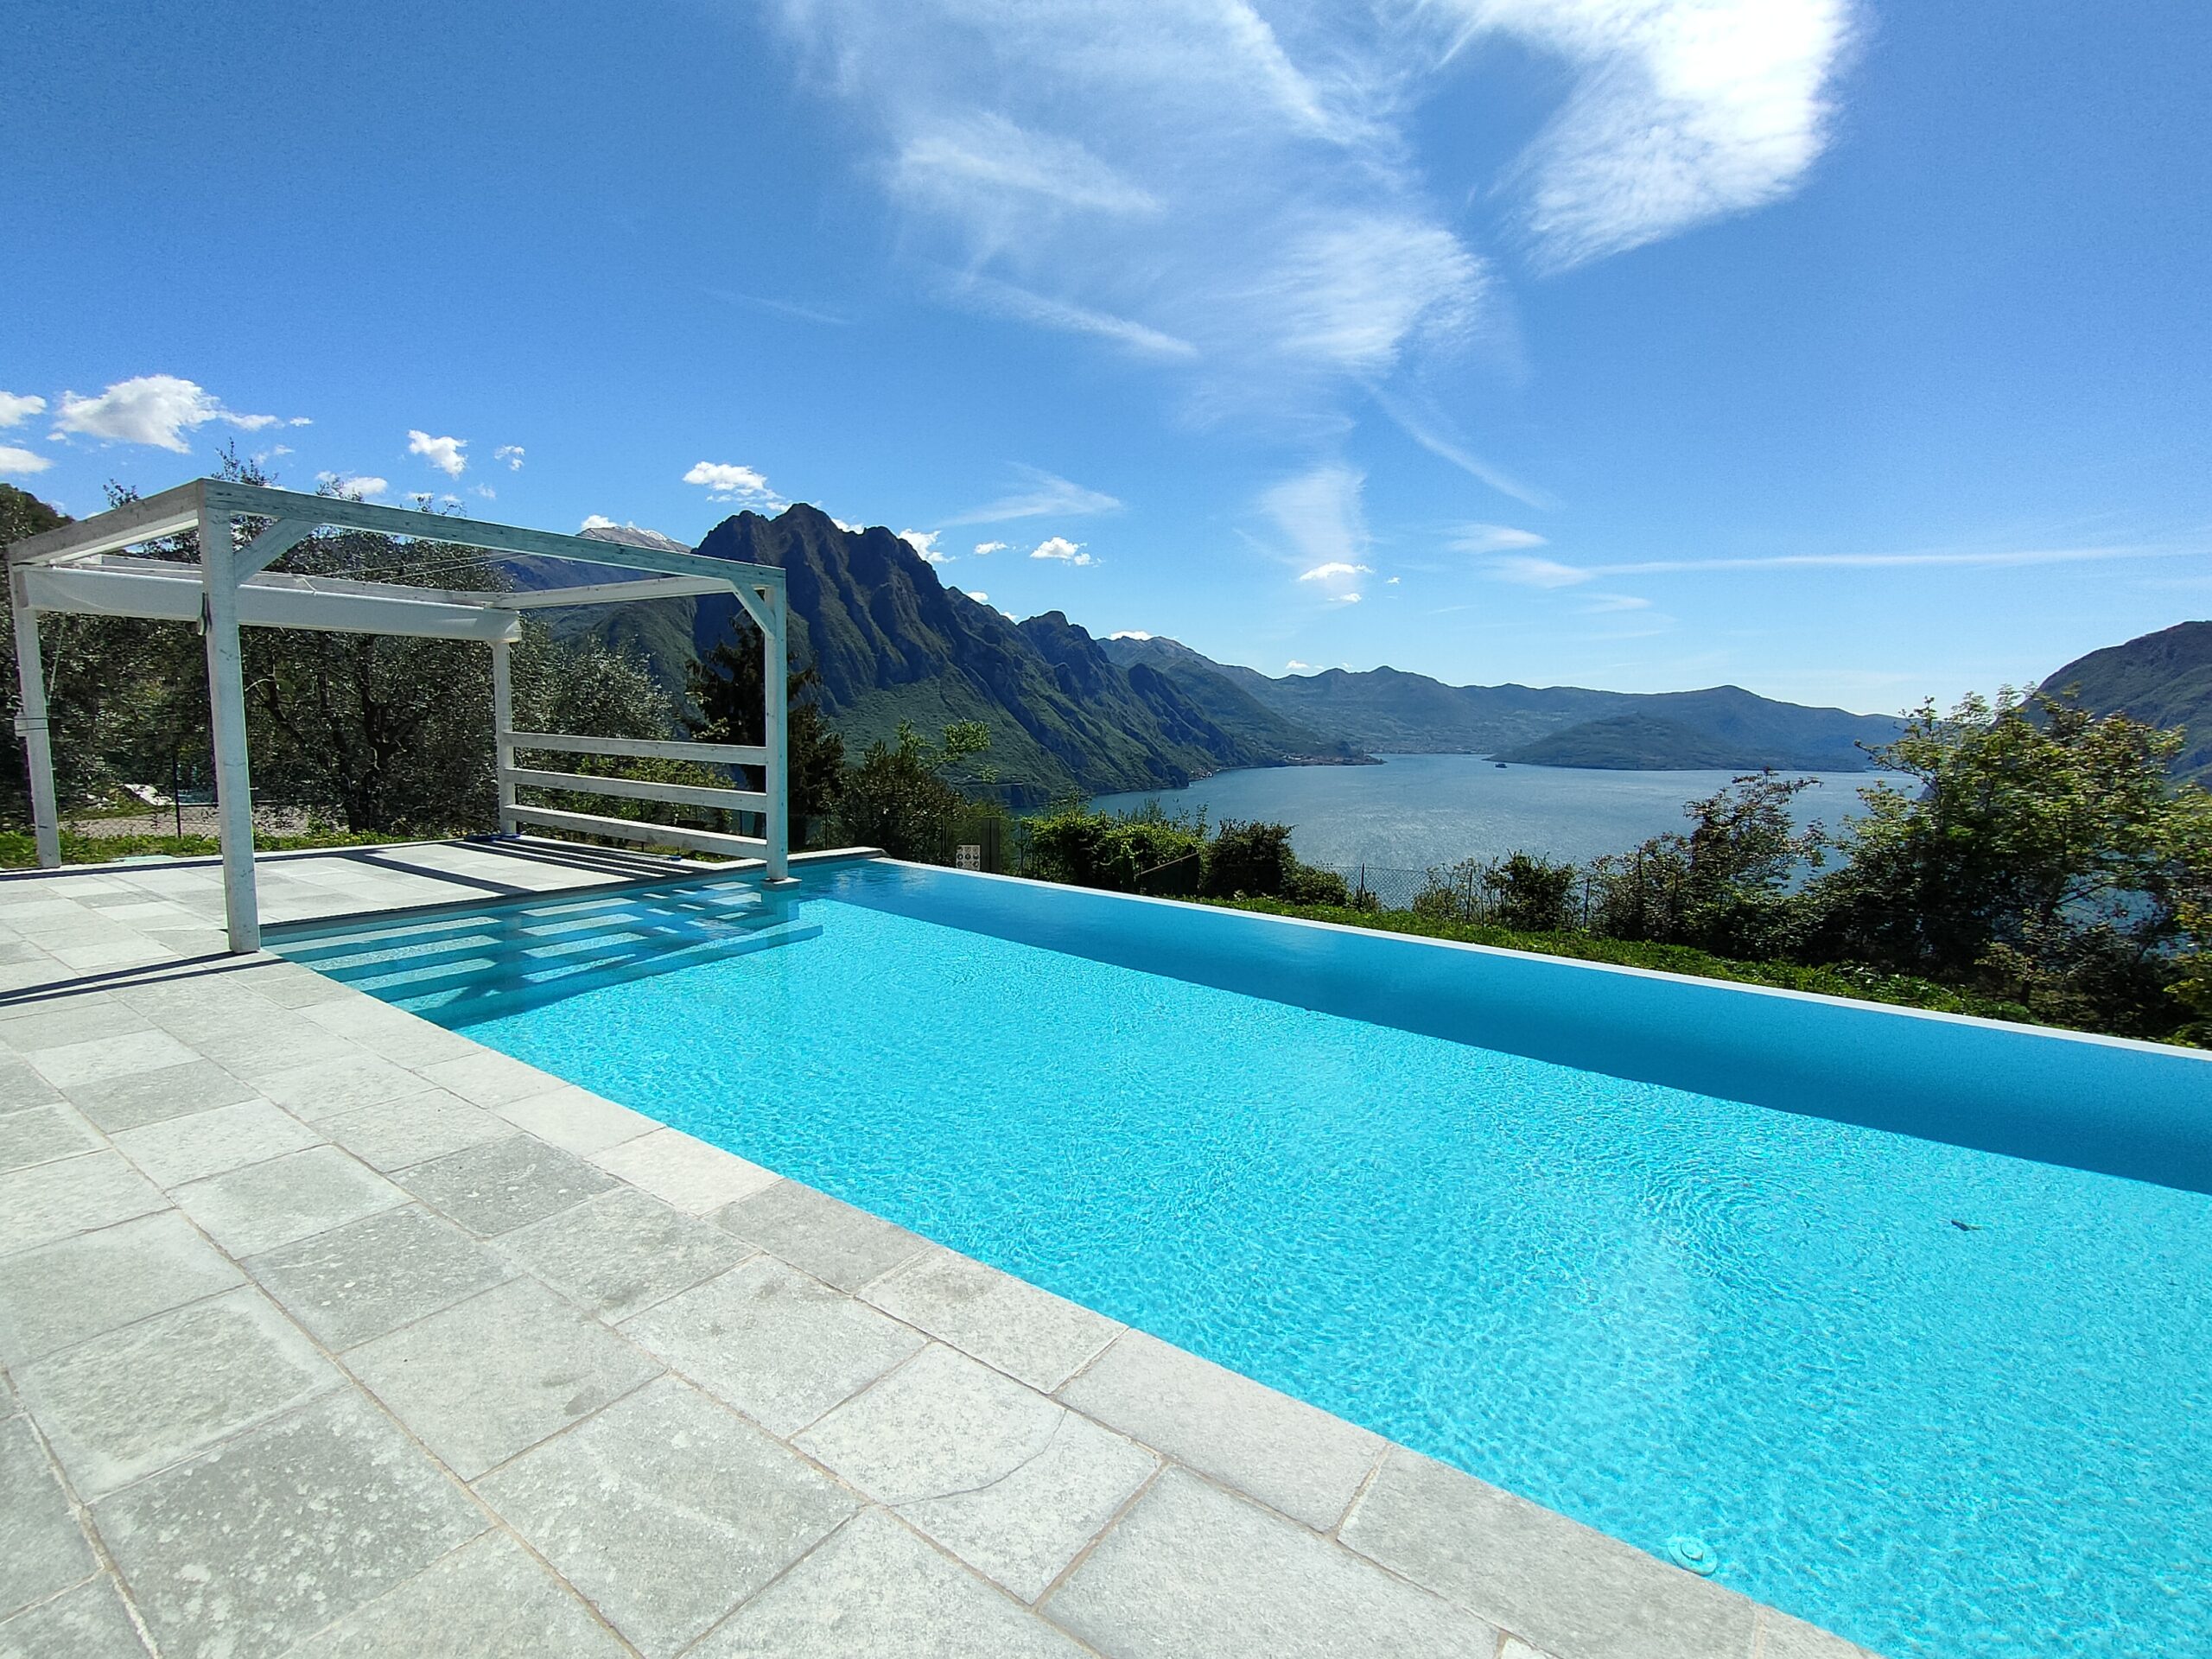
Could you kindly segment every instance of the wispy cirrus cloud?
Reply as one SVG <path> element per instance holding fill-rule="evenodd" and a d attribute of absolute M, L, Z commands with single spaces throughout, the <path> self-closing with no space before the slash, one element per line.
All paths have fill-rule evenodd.
<path fill-rule="evenodd" d="M 1306 570 L 1297 578 L 1300 582 L 1325 581 L 1361 574 L 1371 574 L 1371 567 L 1364 564 L 1337 561 L 1332 561 Z"/>
<path fill-rule="evenodd" d="M 1837 79 L 1856 33 L 1851 0 L 1436 0 L 1461 20 L 1461 40 L 1502 32 L 1565 58 L 1577 72 L 1573 91 L 1508 179 L 1523 194 L 1522 219 L 1543 266 L 1562 270 L 1662 238 L 1702 223 L 1766 206 L 1797 190 L 1830 139 Z"/>
<path fill-rule="evenodd" d="M 1039 516 L 1082 516 L 1119 511 L 1122 504 L 1117 498 L 1030 466 L 1016 464 L 1014 470 L 1024 483 L 1009 493 L 946 518 L 942 522 L 948 526 L 977 524 L 994 524 Z M 977 554 L 1004 548 L 1006 543 L 978 544 Z"/>
<path fill-rule="evenodd" d="M 1813 569 L 1866 569 L 1931 568 L 2015 568 L 2212 556 L 2212 542 L 2044 548 L 1995 549 L 1945 549 L 1885 552 L 1878 551 L 1643 560 L 1575 566 L 1541 557 L 1514 557 L 1494 560 L 1488 571 L 1498 579 L 1535 588 L 1564 588 L 1608 577 L 1720 572 L 1775 572 Z"/>
<path fill-rule="evenodd" d="M 1456 550 L 1476 553 L 1484 553 L 1546 546 L 1548 538 L 1540 534 L 1509 525 L 1482 523 L 1471 523 L 1462 525 L 1449 543 Z"/>
<path fill-rule="evenodd" d="M 1363 510 L 1363 474 L 1341 463 L 1329 462 L 1283 480 L 1263 493 L 1258 505 L 1307 569 L 1300 580 L 1332 581 L 1369 569 L 1366 558 L 1370 540 Z"/>

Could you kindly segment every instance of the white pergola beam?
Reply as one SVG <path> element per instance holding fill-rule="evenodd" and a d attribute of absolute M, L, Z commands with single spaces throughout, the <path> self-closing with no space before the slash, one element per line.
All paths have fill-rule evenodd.
<path fill-rule="evenodd" d="M 544 827 L 596 835 L 642 845 L 668 845 L 730 856 L 762 859 L 769 846 L 762 840 L 686 828 L 523 805 L 512 808 L 512 816 L 522 822 Z"/>
<path fill-rule="evenodd" d="M 707 764 L 766 766 L 769 753 L 764 746 L 731 745 L 670 741 L 612 738 L 514 731 L 505 734 L 516 749 L 585 753 L 620 758 L 688 760 Z"/>
<path fill-rule="evenodd" d="M 236 585 L 237 620 L 245 626 L 488 642 L 518 638 L 520 625 L 512 613 L 488 607 L 412 596 L 424 592 L 387 584 L 337 584 L 321 579 L 264 575 Z M 34 567 L 22 572 L 29 604 L 37 611 L 190 622 L 200 621 L 205 586 L 197 565 L 169 564 L 159 574 L 109 565 Z"/>
<path fill-rule="evenodd" d="M 502 769 L 501 781 L 516 785 L 695 806 L 724 810 L 766 813 L 769 798 L 764 792 L 606 776 L 545 771 L 531 768 L 510 767 Z"/>
<path fill-rule="evenodd" d="M 505 608 L 518 611 L 591 606 L 663 598 L 693 596 L 730 591 L 733 585 L 728 578 L 709 576 L 669 576 L 536 590 L 506 592 L 498 595 L 495 602 Z"/>
<path fill-rule="evenodd" d="M 203 480 L 196 480 L 144 499 L 114 507 L 87 519 L 58 527 L 10 545 L 7 555 L 11 564 L 43 564 L 59 560 L 86 557 L 198 528 Z"/>

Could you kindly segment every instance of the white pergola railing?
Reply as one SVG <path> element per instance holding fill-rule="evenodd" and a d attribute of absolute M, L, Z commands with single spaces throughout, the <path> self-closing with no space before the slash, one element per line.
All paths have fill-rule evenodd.
<path fill-rule="evenodd" d="M 771 881 L 788 880 L 785 576 L 782 569 L 667 549 L 556 533 L 215 480 L 199 480 L 14 543 L 5 550 L 22 695 L 16 729 L 25 742 L 39 860 L 48 868 L 60 865 L 60 838 L 38 617 L 49 612 L 196 622 L 205 635 L 229 944 L 238 953 L 259 948 L 240 626 L 482 641 L 491 647 L 500 830 L 512 835 L 523 824 L 762 860 Z M 508 655 L 524 611 L 709 594 L 730 591 L 763 633 L 764 742 L 733 745 L 607 738 L 514 730 Z M 639 579 L 512 592 L 480 592 L 271 572 L 267 566 L 323 527 L 355 530 L 501 553 L 654 573 Z M 765 834 L 759 838 L 526 805 L 516 798 L 526 787 L 759 813 Z M 763 769 L 760 791 L 669 784 L 521 766 L 517 752 L 689 760 Z M 124 549 L 189 531 L 198 533 L 199 563 L 128 556 Z M 238 518 L 267 521 L 252 540 L 240 543 L 232 527 Z"/>

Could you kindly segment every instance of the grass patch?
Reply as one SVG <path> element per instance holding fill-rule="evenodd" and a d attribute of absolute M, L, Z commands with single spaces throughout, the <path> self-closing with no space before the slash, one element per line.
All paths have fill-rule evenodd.
<path fill-rule="evenodd" d="M 220 853 L 220 842 L 215 836 L 130 835 L 92 837 L 65 830 L 60 836 L 63 865 L 105 863 L 125 858 L 154 855 L 182 857 L 211 856 Z M 410 837 L 331 831 L 284 835 L 260 834 L 254 838 L 257 852 L 283 851 L 376 845 Z M 0 831 L 0 869 L 34 868 L 38 864 L 35 836 L 27 830 Z"/>
<path fill-rule="evenodd" d="M 1382 931 L 1461 942 L 1525 952 L 2023 1023 L 2047 1025 L 2020 1005 L 1916 978 L 1849 965 L 1811 967 L 1785 963 L 1732 961 L 1688 946 L 1611 939 L 1579 933 L 1526 932 L 1494 925 L 1433 920 L 1406 911 L 1369 912 L 1330 906 L 1300 905 L 1264 899 L 1199 901 L 1273 915 L 1300 918 Z"/>

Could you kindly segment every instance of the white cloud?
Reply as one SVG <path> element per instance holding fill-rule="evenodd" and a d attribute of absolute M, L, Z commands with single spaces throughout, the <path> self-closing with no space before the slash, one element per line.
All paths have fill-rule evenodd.
<path fill-rule="evenodd" d="M 600 529 L 620 528 L 618 522 L 611 518 L 593 512 L 584 519 L 579 528 L 579 532 Z"/>
<path fill-rule="evenodd" d="M 1401 582 L 1402 578 L 1396 575 L 1393 575 L 1386 579 L 1385 585 L 1398 585 Z"/>
<path fill-rule="evenodd" d="M 1155 637 L 1152 632 L 1135 630 L 1123 630 L 1112 632 L 1107 637 L 1111 639 L 1127 639 L 1141 641 L 1149 640 Z"/>
<path fill-rule="evenodd" d="M 56 416 L 57 432 L 158 447 L 181 454 L 189 450 L 185 435 L 210 422 L 221 421 L 247 431 L 278 424 L 278 416 L 234 413 L 195 383 L 167 374 L 137 377 L 112 384 L 95 397 L 64 391 Z"/>
<path fill-rule="evenodd" d="M 832 516 L 831 522 L 841 531 L 849 534 L 861 533 L 865 527 L 857 523 L 849 523 Z"/>
<path fill-rule="evenodd" d="M 1298 659 L 1290 659 L 1286 664 L 1286 671 L 1294 672 L 1312 671 L 1313 665 Z"/>
<path fill-rule="evenodd" d="M 937 551 L 935 545 L 942 531 L 924 532 L 909 529 L 898 532 L 899 538 L 906 542 L 924 561 L 932 565 L 940 565 L 950 562 L 955 556 Z"/>
<path fill-rule="evenodd" d="M 1007 550 L 1009 544 L 1002 541 L 993 540 L 976 543 L 973 550 L 973 556 L 986 556 L 995 552 Z"/>
<path fill-rule="evenodd" d="M 29 449 L 16 446 L 0 446 L 0 474 L 27 475 L 48 470 L 54 463 L 50 458 Z"/>
<path fill-rule="evenodd" d="M 1364 569 L 1368 540 L 1362 509 L 1363 474 L 1341 464 L 1329 462 L 1280 482 L 1263 493 L 1259 503 L 1309 569 L 1341 567 L 1344 573 Z"/>
<path fill-rule="evenodd" d="M 1452 547 L 1459 551 L 1483 553 L 1540 547 L 1547 544 L 1547 538 L 1537 533 L 1503 524 L 1474 523 L 1463 525 L 1450 543 Z"/>
<path fill-rule="evenodd" d="M 979 603 L 988 604 L 989 601 L 988 593 L 979 590 L 960 590 L 964 592 L 967 597 Z"/>
<path fill-rule="evenodd" d="M 1123 505 L 1118 499 L 1030 466 L 1017 465 L 1014 470 L 1026 480 L 1027 486 L 954 516 L 944 522 L 953 525 L 994 523 L 1039 516 L 1079 516 L 1117 511 Z M 978 545 L 979 555 L 987 545 L 995 550 L 1005 548 L 1003 542 Z"/>
<path fill-rule="evenodd" d="M 788 505 L 774 492 L 763 474 L 750 467 L 702 461 L 692 467 L 683 476 L 683 482 L 709 488 L 710 500 L 720 502 L 736 501 L 751 507 L 775 512 Z"/>
<path fill-rule="evenodd" d="M 512 444 L 497 447 L 493 453 L 494 461 L 505 461 L 511 470 L 519 471 L 524 463 L 525 451 L 523 446 Z"/>
<path fill-rule="evenodd" d="M 435 436 L 419 429 L 410 429 L 408 454 L 425 458 L 431 466 L 456 479 L 467 468 L 467 460 L 463 452 L 468 440 L 448 436 Z"/>
<path fill-rule="evenodd" d="M 1700 223 L 1768 205 L 1797 190 L 1827 144 L 1834 117 L 1833 84 L 1854 35 L 1849 0 L 1446 0 L 1464 18 L 1466 32 L 1503 31 L 1566 58 L 1579 72 L 1574 91 L 1519 164 L 1527 189 L 1526 221 L 1542 262 L 1566 268 L 1664 238 Z"/>
<path fill-rule="evenodd" d="M 1141 356 L 1167 359 L 1188 359 L 1198 356 L 1198 348 L 1192 342 L 1129 318 L 1042 295 L 1014 284 L 969 273 L 946 284 L 945 297 L 982 311 L 1051 329 L 1109 340 Z"/>
<path fill-rule="evenodd" d="M 988 217 L 1019 207 L 1029 213 L 1058 208 L 1113 215 L 1159 213 L 1161 204 L 1150 193 L 1125 179 L 1078 142 L 1052 133 L 1026 130 L 995 112 L 971 111 L 944 114 L 938 123 L 908 137 L 894 165 L 893 187 L 903 194 L 957 213 Z"/>
<path fill-rule="evenodd" d="M 480 482 L 471 486 L 471 493 L 486 500 L 496 499 L 496 489 L 493 486 Z"/>
<path fill-rule="evenodd" d="M 1592 594 L 1584 607 L 1586 613 L 1599 614 L 1634 612 L 1649 609 L 1653 601 L 1647 598 L 1618 594 Z"/>
<path fill-rule="evenodd" d="M 0 391 L 0 429 L 9 428 L 21 423 L 31 416 L 42 413 L 48 406 L 43 397 L 33 395 L 19 395 Z"/>
<path fill-rule="evenodd" d="M 1371 567 L 1364 564 L 1337 561 L 1332 561 L 1315 567 L 1302 573 L 1297 579 L 1301 582 L 1319 580 L 1327 581 L 1356 575 L 1371 573 Z"/>
<path fill-rule="evenodd" d="M 1092 556 L 1081 549 L 1083 545 L 1062 537 L 1055 536 L 1042 541 L 1028 556 L 1032 559 L 1058 561 L 1077 566 L 1089 566 L 1096 563 Z"/>
<path fill-rule="evenodd" d="M 381 477 L 325 471 L 317 474 L 318 481 L 328 487 L 336 494 L 364 499 L 370 499 L 385 493 L 391 487 L 387 480 Z"/>
<path fill-rule="evenodd" d="M 1331 596 L 1332 602 L 1356 604 L 1362 601 L 1362 594 L 1356 591 L 1336 594 Z"/>
<path fill-rule="evenodd" d="M 1497 578 L 1517 585 L 1549 588 L 1576 585 L 1592 580 L 1594 573 L 1540 556 L 1514 556 L 1497 559 L 1489 568 L 1490 573 Z"/>

